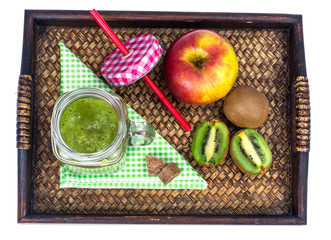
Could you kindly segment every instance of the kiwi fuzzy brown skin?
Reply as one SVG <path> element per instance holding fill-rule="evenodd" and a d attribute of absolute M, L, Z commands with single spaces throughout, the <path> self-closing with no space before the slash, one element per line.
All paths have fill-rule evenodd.
<path fill-rule="evenodd" d="M 231 158 L 237 167 L 244 173 L 250 176 L 255 176 L 257 175 L 248 172 L 239 164 L 233 153 L 232 146 L 232 142 L 235 136 L 236 136 L 246 130 L 247 129 L 243 129 L 238 131 L 232 136 L 230 143 L 230 154 Z M 263 174 L 268 171 L 271 165 L 269 166 L 268 167 L 263 169 L 259 174 Z"/>
<path fill-rule="evenodd" d="M 268 117 L 269 113 L 269 104 L 267 99 L 264 94 L 252 87 L 244 85 L 242 85 L 234 88 L 228 95 L 225 100 L 223 108 L 224 113 L 229 120 L 235 125 L 244 128 L 257 128 L 264 124 Z"/>

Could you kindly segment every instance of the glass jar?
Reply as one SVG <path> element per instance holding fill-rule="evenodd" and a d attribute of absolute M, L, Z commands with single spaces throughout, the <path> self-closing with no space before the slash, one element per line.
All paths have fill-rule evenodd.
<path fill-rule="evenodd" d="M 128 144 L 138 146 L 151 144 L 155 136 L 155 132 L 153 127 L 145 122 L 133 122 L 128 119 L 128 114 L 126 104 L 120 96 L 114 93 L 109 93 L 103 90 L 96 88 L 86 87 L 84 88 L 79 88 L 61 95 L 57 100 L 54 107 L 51 122 L 51 138 L 53 153 L 62 165 L 66 164 L 81 168 L 106 168 L 108 173 L 112 173 L 121 169 L 125 164 L 125 157 Z M 92 153 L 83 153 L 77 152 L 69 147 L 63 140 L 60 129 L 61 118 L 65 110 L 69 105 L 77 100 L 92 98 L 100 99 L 110 104 L 116 113 L 118 121 L 118 129 L 115 139 L 104 149 L 100 151 Z"/>

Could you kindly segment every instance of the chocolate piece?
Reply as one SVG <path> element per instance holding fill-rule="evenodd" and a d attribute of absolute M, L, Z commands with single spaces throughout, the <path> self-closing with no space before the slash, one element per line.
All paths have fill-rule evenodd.
<path fill-rule="evenodd" d="M 177 176 L 181 173 L 181 171 L 175 163 L 172 162 L 170 163 L 164 167 L 163 168 L 159 173 L 158 176 L 162 182 L 166 185 L 171 181 Z"/>
<path fill-rule="evenodd" d="M 166 164 L 167 163 L 163 160 L 149 155 L 146 155 L 146 160 L 147 168 L 149 175 L 154 176 L 156 176 Z"/>

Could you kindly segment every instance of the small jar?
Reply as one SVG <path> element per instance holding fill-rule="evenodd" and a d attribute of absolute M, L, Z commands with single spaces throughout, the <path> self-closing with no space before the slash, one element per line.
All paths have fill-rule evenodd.
<path fill-rule="evenodd" d="M 151 143 L 155 136 L 154 128 L 150 125 L 144 122 L 131 122 L 128 118 L 128 116 L 126 104 L 120 96 L 114 93 L 109 93 L 101 89 L 88 87 L 84 88 L 79 88 L 61 95 L 57 100 L 54 107 L 51 122 L 51 138 L 53 153 L 62 165 L 66 164 L 81 168 L 102 168 L 107 169 L 107 173 L 113 173 L 121 169 L 125 164 L 125 156 L 128 143 L 136 146 L 147 145 Z M 104 149 L 100 151 L 92 153 L 83 153 L 77 152 L 69 147 L 63 140 L 60 129 L 61 118 L 66 108 L 72 103 L 81 99 L 89 99 L 91 98 L 100 99 L 110 104 L 116 113 L 118 121 L 118 129 L 115 139 Z"/>

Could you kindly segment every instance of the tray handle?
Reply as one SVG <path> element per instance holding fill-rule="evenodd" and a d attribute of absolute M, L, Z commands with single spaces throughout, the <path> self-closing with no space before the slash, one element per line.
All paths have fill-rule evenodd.
<path fill-rule="evenodd" d="M 17 148 L 25 150 L 29 149 L 31 146 L 31 119 L 32 97 L 32 77 L 29 75 L 20 75 L 19 80 L 18 88 L 17 111 Z"/>
<path fill-rule="evenodd" d="M 310 148 L 310 103 L 308 78 L 304 76 L 298 76 L 294 83 L 295 94 L 296 122 L 296 150 L 299 152 L 309 152 Z"/>

